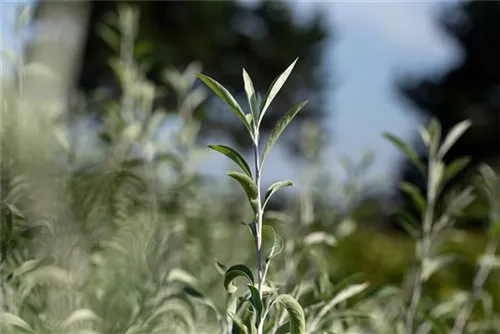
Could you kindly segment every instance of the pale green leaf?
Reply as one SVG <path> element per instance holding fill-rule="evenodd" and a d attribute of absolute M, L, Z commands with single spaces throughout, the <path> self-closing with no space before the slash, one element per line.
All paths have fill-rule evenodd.
<path fill-rule="evenodd" d="M 175 268 L 171 270 L 170 271 L 166 280 L 167 283 L 172 283 L 177 282 L 182 283 L 188 285 L 196 285 L 197 281 L 196 278 L 184 270 L 179 268 Z"/>
<path fill-rule="evenodd" d="M 436 154 L 438 150 L 440 141 L 441 139 L 441 126 L 439 122 L 436 118 L 432 118 L 428 127 L 428 131 L 431 142 L 430 143 L 429 150 L 430 148 L 429 153 L 431 157 L 435 157 Z"/>
<path fill-rule="evenodd" d="M 25 332 L 31 333 L 35 333 L 35 332 L 24 320 L 17 316 L 7 312 L 2 312 L 0 315 L 0 319 L 2 320 L 2 324 L 5 325 L 14 327 Z"/>
<path fill-rule="evenodd" d="M 229 106 L 236 115 L 242 122 L 248 130 L 253 139 L 253 132 L 250 126 L 250 124 L 245 116 L 245 114 L 237 102 L 227 89 L 226 89 L 220 84 L 216 81 L 211 78 L 200 73 L 197 73 L 196 76 L 202 80 L 217 96 Z"/>
<path fill-rule="evenodd" d="M 464 157 L 453 160 L 447 167 L 446 165 L 445 173 L 443 181 L 443 185 L 444 184 L 448 182 L 459 173 L 468 165 L 471 160 L 469 157 Z"/>
<path fill-rule="evenodd" d="M 258 192 L 257 187 L 255 183 L 248 175 L 233 171 L 228 171 L 227 175 L 236 180 L 241 186 L 246 194 L 251 205 L 254 211 L 257 211 L 257 207 L 258 203 L 257 196 Z"/>
<path fill-rule="evenodd" d="M 443 256 L 438 256 L 434 258 L 428 258 L 424 259 L 422 269 L 421 277 L 423 281 L 427 281 L 433 274 L 445 266 L 449 264 L 454 261 L 455 257 L 456 256 L 450 255 L 441 255 Z"/>
<path fill-rule="evenodd" d="M 230 147 L 222 145 L 209 145 L 208 147 L 216 151 L 221 153 L 226 156 L 237 164 L 245 173 L 248 177 L 252 178 L 252 174 L 249 166 L 245 159 L 240 155 L 237 151 Z"/>
<path fill-rule="evenodd" d="M 449 150 L 463 134 L 472 124 L 470 120 L 465 120 L 455 125 L 448 133 L 443 143 L 439 149 L 438 154 L 438 158 L 443 158 Z"/>
<path fill-rule="evenodd" d="M 419 189 L 415 186 L 409 183 L 405 182 L 401 182 L 400 188 L 407 194 L 409 195 L 413 202 L 415 206 L 419 211 L 420 212 L 424 212 L 426 205 L 425 199 L 423 197 Z"/>
<path fill-rule="evenodd" d="M 416 166 L 423 172 L 424 170 L 424 165 L 420 160 L 418 155 L 416 151 L 410 146 L 401 139 L 396 136 L 393 135 L 388 133 L 384 133 L 384 137 L 388 140 L 394 145 Z"/>
<path fill-rule="evenodd" d="M 231 333 L 242 334 L 248 334 L 248 330 L 246 326 L 245 326 L 240 318 L 232 312 L 228 312 L 229 317 L 232 319 L 233 323 L 233 327 Z"/>
<path fill-rule="evenodd" d="M 304 312 L 301 305 L 290 295 L 286 294 L 281 294 L 274 300 L 273 304 L 279 303 L 283 305 L 287 311 L 289 316 L 289 326 L 291 334 L 304 334 L 306 333 Z"/>
<path fill-rule="evenodd" d="M 331 234 L 324 232 L 313 232 L 306 236 L 304 240 L 304 245 L 309 246 L 321 244 L 323 244 L 327 245 L 331 247 L 335 245 L 337 243 L 337 239 Z"/>
<path fill-rule="evenodd" d="M 270 251 L 269 255 L 266 258 L 266 262 L 268 262 L 273 258 L 280 254 L 282 251 L 284 247 L 284 243 L 283 239 L 280 235 L 276 233 L 272 227 L 268 225 L 264 225 L 263 227 L 263 231 L 264 235 L 270 235 L 273 240 L 273 244 Z"/>
<path fill-rule="evenodd" d="M 263 154 L 262 153 L 261 166 L 262 166 L 268 154 L 272 148 L 279 137 L 290 122 L 301 109 L 306 105 L 308 101 L 305 101 L 291 108 L 280 120 L 276 125 L 273 130 L 266 144 Z"/>
<path fill-rule="evenodd" d="M 256 288 L 252 285 L 248 285 L 251 294 L 250 295 L 250 301 L 256 313 L 256 325 L 259 326 L 261 321 L 263 320 L 262 318 L 263 308 L 264 308 L 262 300 L 259 293 L 258 289 Z"/>
<path fill-rule="evenodd" d="M 351 285 L 347 287 L 338 293 L 328 304 L 328 305 L 330 309 L 335 306 L 360 293 L 368 287 L 368 283 L 360 283 L 362 284 L 357 284 Z"/>
<path fill-rule="evenodd" d="M 259 118 L 259 112 L 257 104 L 257 98 L 255 92 L 254 86 L 252 81 L 245 69 L 243 69 L 244 87 L 246 95 L 248 100 L 248 104 L 250 109 L 250 112 L 254 120 L 258 120 Z"/>
<path fill-rule="evenodd" d="M 92 311 L 88 309 L 79 309 L 75 311 L 63 321 L 62 326 L 62 327 L 66 328 L 80 322 L 87 321 L 100 321 L 100 318 Z"/>
<path fill-rule="evenodd" d="M 260 124 L 265 113 L 273 100 L 280 90 L 290 74 L 299 58 L 297 58 L 283 73 L 274 80 L 269 89 L 266 95 L 263 100 L 262 109 L 260 113 L 259 120 L 258 124 Z"/>
<path fill-rule="evenodd" d="M 217 270 L 220 274 L 224 275 L 227 269 L 228 269 L 226 265 L 225 265 L 221 262 L 217 260 L 215 260 L 214 264 Z"/>
<path fill-rule="evenodd" d="M 266 193 L 264 201 L 263 208 L 265 208 L 272 195 L 280 189 L 286 187 L 292 186 L 293 185 L 293 181 L 288 180 L 286 181 L 281 181 L 273 183 L 268 189 Z"/>
<path fill-rule="evenodd" d="M 230 293 L 235 293 L 238 288 L 231 282 L 238 277 L 243 277 L 247 279 L 254 286 L 254 277 L 250 269 L 246 266 L 242 264 L 238 264 L 240 265 L 235 265 L 228 268 L 225 274 L 224 285 L 225 289 Z"/>

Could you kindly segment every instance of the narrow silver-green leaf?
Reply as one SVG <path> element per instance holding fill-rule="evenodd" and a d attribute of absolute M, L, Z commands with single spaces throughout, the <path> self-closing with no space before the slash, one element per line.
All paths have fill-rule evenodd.
<path fill-rule="evenodd" d="M 263 117 L 269 106 L 277 94 L 280 90 L 290 74 L 299 58 L 296 58 L 294 62 L 279 76 L 274 80 L 269 89 L 263 101 L 262 108 L 260 113 L 258 125 L 260 123 Z"/>
<path fill-rule="evenodd" d="M 286 187 L 292 186 L 293 185 L 293 181 L 288 180 L 286 181 L 281 181 L 273 183 L 268 189 L 266 193 L 264 201 L 263 208 L 265 208 L 272 195 L 280 189 Z"/>
<path fill-rule="evenodd" d="M 262 166 L 267 156 L 277 140 L 287 126 L 290 122 L 302 108 L 306 105 L 308 101 L 304 101 L 298 105 L 294 106 L 284 115 L 276 125 L 273 130 L 266 144 L 263 154 L 262 153 L 261 166 Z"/>
<path fill-rule="evenodd" d="M 220 274 L 225 275 L 226 270 L 228 269 L 226 265 L 221 262 L 215 259 L 214 264 L 217 270 Z"/>
<path fill-rule="evenodd" d="M 415 206 L 420 212 L 424 212 L 426 205 L 425 199 L 423 197 L 419 189 L 415 186 L 411 184 L 406 182 L 402 182 L 400 186 L 401 190 L 402 190 L 409 195 L 413 202 Z"/>
<path fill-rule="evenodd" d="M 245 114 L 237 102 L 227 89 L 226 89 L 219 83 L 213 79 L 200 73 L 198 73 L 195 75 L 206 84 L 215 94 L 231 108 L 236 115 L 243 123 L 248 130 L 251 136 L 253 136 L 253 132 L 247 119 L 245 116 Z"/>
<path fill-rule="evenodd" d="M 248 334 L 248 330 L 246 326 L 245 326 L 240 318 L 232 312 L 228 312 L 229 317 L 232 319 L 233 323 L 233 327 L 231 333 L 242 334 Z"/>
<path fill-rule="evenodd" d="M 254 277 L 252 271 L 246 266 L 242 264 L 238 264 L 230 267 L 225 273 L 224 286 L 226 290 L 230 293 L 234 293 L 237 289 L 235 285 L 231 282 L 238 277 L 243 277 L 247 279 L 254 286 Z"/>
<path fill-rule="evenodd" d="M 252 174 L 249 166 L 245 159 L 240 155 L 237 151 L 230 147 L 222 145 L 209 145 L 208 147 L 214 150 L 223 154 L 236 163 L 245 173 L 247 175 L 251 178 L 252 178 Z"/>
<path fill-rule="evenodd" d="M 252 115 L 254 120 L 258 120 L 259 118 L 259 112 L 257 104 L 257 99 L 253 83 L 249 75 L 246 71 L 247 70 L 243 69 L 244 88 L 247 97 L 251 115 Z"/>
<path fill-rule="evenodd" d="M 279 303 L 283 305 L 287 311 L 289 316 L 290 332 L 292 334 L 305 334 L 306 332 L 304 312 L 300 304 L 290 295 L 286 294 L 281 294 L 274 300 L 273 304 Z"/>
<path fill-rule="evenodd" d="M 250 297 L 250 301 L 256 313 L 256 322 L 257 328 L 260 324 L 260 323 L 263 319 L 262 320 L 263 307 L 263 303 L 259 293 L 258 289 L 256 288 L 252 285 L 248 285 L 251 294 Z"/>
<path fill-rule="evenodd" d="M 429 153 L 431 157 L 435 157 L 439 147 L 439 144 L 441 140 L 441 126 L 439 122 L 436 118 L 432 118 L 429 124 L 428 129 L 429 136 L 431 141 L 429 147 Z"/>
<path fill-rule="evenodd" d="M 438 154 L 438 158 L 443 158 L 449 150 L 463 134 L 472 124 L 470 120 L 465 120 L 455 125 L 448 133 L 443 143 L 439 149 Z"/>
<path fill-rule="evenodd" d="M 360 284 L 354 284 L 347 287 L 338 293 L 328 304 L 329 309 L 330 309 L 348 299 L 360 293 L 368 287 L 368 283 L 362 283 Z"/>
<path fill-rule="evenodd" d="M 282 251 L 284 247 L 284 242 L 282 237 L 278 234 L 275 231 L 272 227 L 268 225 L 264 225 L 263 227 L 263 231 L 264 235 L 270 235 L 273 240 L 273 244 L 270 251 L 269 255 L 266 258 L 266 262 L 268 262 L 282 252 Z"/>
<path fill-rule="evenodd" d="M 471 159 L 468 157 L 463 157 L 455 160 L 450 163 L 445 169 L 445 173 L 443 183 L 447 183 L 449 181 L 464 169 L 469 163 Z"/>
<path fill-rule="evenodd" d="M 0 312 L 0 317 L 2 321 L 2 324 L 5 325 L 14 327 L 19 330 L 30 333 L 35 333 L 35 332 L 31 326 L 22 319 L 19 317 L 10 313 L 6 312 L 2 312 L 1 314 Z"/>
<path fill-rule="evenodd" d="M 417 153 L 414 149 L 398 137 L 388 133 L 384 133 L 384 135 L 383 136 L 399 149 L 405 156 L 409 158 L 412 163 L 416 166 L 423 172 L 425 167 L 423 163 L 421 162 Z"/>
<path fill-rule="evenodd" d="M 257 186 L 253 180 L 249 176 L 245 174 L 233 171 L 230 171 L 226 174 L 236 180 L 241 186 L 246 194 L 253 210 L 255 211 L 257 210 L 258 198 L 257 200 L 258 193 Z"/>

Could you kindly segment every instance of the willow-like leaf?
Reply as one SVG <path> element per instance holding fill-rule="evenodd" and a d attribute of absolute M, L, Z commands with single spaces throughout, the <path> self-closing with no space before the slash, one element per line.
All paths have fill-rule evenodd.
<path fill-rule="evenodd" d="M 236 286 L 232 282 L 235 278 L 239 277 L 243 277 L 247 279 L 254 286 L 254 278 L 253 274 L 250 269 L 246 266 L 242 264 L 238 264 L 230 267 L 225 273 L 224 286 L 229 293 L 233 293 L 237 291 Z"/>
<path fill-rule="evenodd" d="M 277 140 L 290 122 L 296 115 L 309 101 L 305 101 L 291 108 L 280 120 L 276 125 L 273 130 L 266 144 L 261 160 L 261 168 L 267 156 L 271 150 Z"/>

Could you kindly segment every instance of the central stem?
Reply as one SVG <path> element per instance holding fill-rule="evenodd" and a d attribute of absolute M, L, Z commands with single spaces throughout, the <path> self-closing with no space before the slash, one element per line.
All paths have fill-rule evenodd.
<path fill-rule="evenodd" d="M 254 151 L 255 173 L 255 180 L 257 188 L 257 212 L 256 231 L 257 235 L 256 237 L 257 259 L 257 267 L 258 289 L 260 296 L 262 297 L 263 274 L 262 257 L 262 220 L 263 212 L 261 200 L 261 188 L 260 184 L 261 180 L 261 168 L 260 164 L 259 143 L 259 139 L 257 130 L 255 134 L 254 147 Z"/>
<path fill-rule="evenodd" d="M 425 210 L 423 221 L 423 228 L 421 248 L 419 253 L 417 244 L 416 255 L 419 259 L 416 272 L 414 286 L 410 301 L 410 304 L 406 315 L 405 324 L 406 333 L 411 334 L 413 330 L 416 313 L 421 298 L 423 281 L 422 275 L 423 271 L 424 262 L 429 258 L 431 249 L 431 240 L 432 224 L 434 213 L 434 208 L 437 195 L 432 188 L 434 183 L 434 175 L 432 172 L 434 165 L 432 158 L 428 166 L 427 200 L 428 204 Z"/>

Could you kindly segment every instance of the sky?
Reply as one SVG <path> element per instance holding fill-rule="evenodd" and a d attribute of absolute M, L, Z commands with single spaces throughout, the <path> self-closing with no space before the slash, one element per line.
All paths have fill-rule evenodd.
<path fill-rule="evenodd" d="M 321 11 L 333 32 L 333 38 L 328 41 L 324 60 L 326 69 L 336 85 L 327 89 L 327 104 L 331 109 L 330 116 L 325 122 L 332 135 L 332 140 L 325 155 L 325 167 L 335 169 L 340 156 L 344 154 L 357 161 L 367 150 L 375 152 L 375 162 L 369 176 L 392 180 L 394 175 L 394 167 L 400 157 L 397 151 L 381 135 L 386 131 L 410 140 L 414 138 L 419 121 L 410 111 L 411 107 L 395 93 L 394 82 L 397 76 L 406 73 L 422 74 L 445 70 L 460 55 L 455 45 L 441 33 L 436 23 L 436 14 L 452 2 L 422 1 L 288 1 L 298 20 L 307 19 L 316 9 Z M 278 149 L 268 159 L 267 180 L 289 178 L 297 179 L 299 171 L 288 166 L 293 166 Z M 10 48 L 13 40 L 8 18 L 15 5 L 14 1 L 1 1 L 1 48 Z M 226 167 L 224 158 L 213 154 L 203 163 L 215 174 L 223 175 Z"/>
<path fill-rule="evenodd" d="M 441 33 L 436 23 L 436 14 L 451 2 L 379 1 L 302 1 L 291 3 L 299 15 L 307 17 L 314 10 L 321 10 L 330 25 L 334 35 L 327 48 L 326 61 L 334 79 L 339 81 L 328 96 L 329 104 L 332 109 L 332 116 L 328 123 L 333 135 L 333 140 L 328 156 L 333 163 L 344 153 L 356 160 L 368 149 L 376 153 L 372 176 L 392 178 L 394 165 L 401 156 L 381 135 L 386 131 L 411 141 L 414 137 L 419 121 L 411 111 L 411 106 L 396 94 L 394 82 L 397 76 L 406 73 L 425 74 L 443 70 L 457 59 L 459 53 L 454 43 Z"/>

